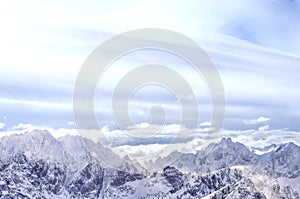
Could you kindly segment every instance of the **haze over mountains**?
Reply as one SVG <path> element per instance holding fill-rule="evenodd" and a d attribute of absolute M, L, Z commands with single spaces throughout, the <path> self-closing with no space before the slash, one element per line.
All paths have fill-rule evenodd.
<path fill-rule="evenodd" d="M 175 151 L 166 157 L 158 157 L 150 161 L 139 163 L 127 157 L 120 157 L 100 144 L 79 136 L 69 135 L 56 139 L 47 131 L 35 130 L 23 134 L 6 136 L 1 138 L 0 155 L 0 198 L 154 198 L 266 198 L 289 198 L 294 199 L 299 198 L 300 162 L 300 147 L 291 142 L 277 146 L 271 146 L 260 150 L 261 154 L 254 153 L 256 149 L 251 149 L 240 143 L 234 142 L 229 138 L 224 138 L 217 143 L 209 145 L 205 150 L 194 153 L 183 153 Z M 108 159 L 112 159 L 113 165 L 102 165 L 100 156 L 104 156 Z M 178 157 L 170 163 L 170 159 Z"/>

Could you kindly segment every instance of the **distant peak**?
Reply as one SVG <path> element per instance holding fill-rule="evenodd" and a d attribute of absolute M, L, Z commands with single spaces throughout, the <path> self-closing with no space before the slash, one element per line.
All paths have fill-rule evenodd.
<path fill-rule="evenodd" d="M 288 142 L 290 143 L 285 144 L 285 148 L 290 149 L 296 149 L 300 147 L 298 146 L 292 142 Z"/>
<path fill-rule="evenodd" d="M 290 143 L 283 144 L 278 147 L 275 152 L 283 151 L 288 150 L 294 150 L 299 148 L 300 150 L 300 147 L 293 143 L 294 142 L 288 142 Z"/>
<path fill-rule="evenodd" d="M 231 138 L 227 138 L 223 137 L 220 142 L 221 143 L 233 143 L 232 139 Z"/>
<path fill-rule="evenodd" d="M 34 137 L 39 138 L 46 138 L 46 137 L 48 138 L 55 139 L 49 131 L 47 130 L 33 129 L 35 130 L 25 132 L 23 135 L 26 136 L 28 136 L 26 135 Z"/>
<path fill-rule="evenodd" d="M 33 129 L 35 130 L 25 132 L 28 134 L 40 134 L 47 135 L 51 135 L 51 133 L 47 130 L 37 129 Z"/>
<path fill-rule="evenodd" d="M 286 144 L 288 145 L 286 146 L 293 147 L 299 147 L 297 145 L 292 142 L 290 142 Z"/>

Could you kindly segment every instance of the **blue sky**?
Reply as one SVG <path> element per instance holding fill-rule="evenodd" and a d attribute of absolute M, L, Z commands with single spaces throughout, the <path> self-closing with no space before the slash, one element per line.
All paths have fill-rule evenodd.
<path fill-rule="evenodd" d="M 215 0 L 207 1 L 89 1 L 12 1 L 0 3 L 0 51 L 1 55 L 0 62 L 0 131 L 7 131 L 21 123 L 56 128 L 74 128 L 72 106 L 74 84 L 78 73 L 84 61 L 93 50 L 104 41 L 119 33 L 140 28 L 163 28 L 179 32 L 191 38 L 204 48 L 218 68 L 224 84 L 226 99 L 226 115 L 224 128 L 237 130 L 254 129 L 288 129 L 299 132 L 300 106 L 300 67 L 300 2 L 296 0 L 275 0 L 261 1 L 257 0 L 227 1 Z M 193 82 L 194 74 L 187 64 L 170 55 L 152 51 L 144 51 L 132 54 L 119 60 L 108 73 L 96 95 L 103 101 L 96 101 L 96 108 L 100 126 L 108 126 L 113 129 L 114 123 L 110 108 L 111 89 L 120 77 L 134 66 L 153 62 L 171 65 L 188 77 L 192 86 L 199 88 L 198 98 L 201 111 L 201 122 L 209 121 L 210 113 L 210 106 L 209 94 L 201 82 Z M 137 93 L 130 105 L 132 118 L 138 123 L 149 122 L 149 96 L 159 96 L 155 102 L 173 106 L 166 107 L 169 124 L 179 123 L 177 101 L 165 91 L 154 92 L 155 88 L 148 88 Z M 259 121 L 260 117 L 268 118 L 268 120 Z"/>

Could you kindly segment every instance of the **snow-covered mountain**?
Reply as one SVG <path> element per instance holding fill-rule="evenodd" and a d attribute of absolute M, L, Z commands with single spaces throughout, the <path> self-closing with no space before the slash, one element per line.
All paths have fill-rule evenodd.
<path fill-rule="evenodd" d="M 219 143 L 210 145 L 203 151 L 199 151 L 195 154 L 193 153 L 189 153 L 178 155 L 179 152 L 172 152 L 169 156 L 162 158 L 158 158 L 151 166 L 154 168 L 163 165 L 167 162 L 171 162 L 170 159 L 175 159 L 172 157 L 179 157 L 172 163 L 175 167 L 188 172 L 196 172 L 205 173 L 228 167 L 239 165 L 249 165 L 253 164 L 257 161 L 259 156 L 251 152 L 247 147 L 240 143 L 235 143 L 229 138 L 223 138 Z"/>
<path fill-rule="evenodd" d="M 274 177 L 274 178 L 281 177 L 296 178 L 300 176 L 300 147 L 291 142 L 280 146 L 276 150 L 262 155 L 259 160 L 255 165 L 256 169 L 262 171 L 267 174 Z"/>
<path fill-rule="evenodd" d="M 47 131 L 36 130 L 22 134 L 8 136 L 0 138 L 0 198 L 125 198 L 130 199 L 185 198 L 196 199 L 200 198 L 213 199 L 224 198 L 228 199 L 239 198 L 276 198 L 299 199 L 300 179 L 300 147 L 292 143 L 288 143 L 280 146 L 276 150 L 272 150 L 260 155 L 256 154 L 240 143 L 236 143 L 224 138 L 218 143 L 210 145 L 202 152 L 182 154 L 178 152 L 173 152 L 168 157 L 159 158 L 155 161 L 144 163 L 148 167 L 144 169 L 141 165 L 127 157 L 122 158 L 100 144 L 78 136 L 69 135 L 56 139 Z M 99 161 L 104 155 L 114 161 L 114 165 L 107 165 Z M 163 165 L 174 157 L 179 157 L 169 165 Z"/>

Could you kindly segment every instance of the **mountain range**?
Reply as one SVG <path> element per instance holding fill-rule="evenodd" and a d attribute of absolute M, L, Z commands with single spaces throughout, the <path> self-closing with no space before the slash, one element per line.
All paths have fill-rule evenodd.
<path fill-rule="evenodd" d="M 170 199 L 174 198 L 197 199 L 201 198 L 212 199 L 236 199 L 240 198 L 257 199 L 261 198 L 284 199 L 299 199 L 300 189 L 300 147 L 292 142 L 280 145 L 270 146 L 266 152 L 259 154 L 241 143 L 234 142 L 229 138 L 223 138 L 217 143 L 209 145 L 205 150 L 192 153 L 184 153 L 175 151 L 164 157 L 158 157 L 150 161 L 140 163 L 128 157 L 121 157 L 102 145 L 82 137 L 73 135 L 67 135 L 56 139 L 47 130 L 34 130 L 34 131 L 2 137 L 0 141 L 0 198 L 51 198 L 60 199 L 67 198 L 148 199 Z M 110 160 L 113 164 L 108 165 L 100 161 L 104 157 Z"/>

